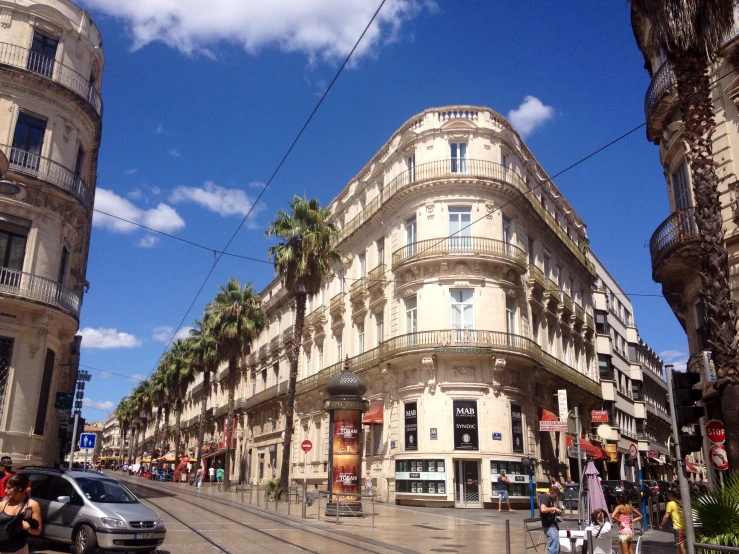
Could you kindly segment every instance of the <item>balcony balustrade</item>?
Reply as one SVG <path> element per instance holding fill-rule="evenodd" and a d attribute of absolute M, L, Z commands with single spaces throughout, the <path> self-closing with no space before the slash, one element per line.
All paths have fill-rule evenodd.
<path fill-rule="evenodd" d="M 588 261 L 583 251 L 559 224 L 555 218 L 531 193 L 531 188 L 518 173 L 500 164 L 488 160 L 468 159 L 443 159 L 422 164 L 418 164 L 409 169 L 402 171 L 384 187 L 382 191 L 353 218 L 346 223 L 340 231 L 339 242 L 344 241 L 375 215 L 386 202 L 399 192 L 407 188 L 427 181 L 438 180 L 461 179 L 468 181 L 477 179 L 499 181 L 511 186 L 521 193 L 530 206 L 547 224 L 558 237 L 570 250 L 574 256 L 594 274 L 595 270 L 593 264 Z M 393 260 L 393 270 L 396 264 Z"/>
<path fill-rule="evenodd" d="M 266 358 L 267 354 L 267 345 L 265 344 L 266 345 L 261 345 L 258 350 L 258 359 L 262 359 Z"/>
<path fill-rule="evenodd" d="M 332 318 L 336 319 L 341 317 L 345 310 L 345 306 L 344 301 L 345 293 L 342 292 L 331 298 L 329 310 Z"/>
<path fill-rule="evenodd" d="M 89 208 L 90 200 L 89 188 L 85 181 L 73 171 L 58 163 L 34 153 L 9 146 L 0 144 L 0 151 L 8 158 L 8 170 L 19 174 L 26 175 L 47 183 L 71 195 L 81 203 L 85 208 Z"/>
<path fill-rule="evenodd" d="M 269 298 L 263 302 L 263 310 L 266 312 L 272 308 L 276 304 L 281 300 L 287 296 L 287 289 L 283 288 L 276 292 Z"/>
<path fill-rule="evenodd" d="M 385 274 L 386 270 L 386 264 L 380 264 L 370 271 L 368 275 L 367 283 L 367 287 L 370 291 L 376 287 L 384 285 L 388 279 Z"/>
<path fill-rule="evenodd" d="M 565 310 L 572 314 L 574 313 L 574 306 L 572 298 L 566 293 L 564 291 L 562 294 L 563 305 Z"/>
<path fill-rule="evenodd" d="M 79 96 L 92 108 L 97 115 L 102 117 L 103 109 L 102 97 L 88 78 L 84 77 L 73 69 L 51 58 L 34 51 L 10 43 L 0 43 L 0 66 L 5 65 L 26 70 L 55 82 Z"/>
<path fill-rule="evenodd" d="M 27 273 L 3 267 L 0 271 L 0 293 L 19 297 L 42 303 L 63 310 L 78 319 L 81 303 L 81 295 L 53 280 Z"/>
<path fill-rule="evenodd" d="M 309 321 L 311 326 L 315 328 L 321 328 L 325 325 L 327 318 L 326 316 L 327 308 L 326 306 L 318 306 L 306 319 L 306 327 Z"/>
<path fill-rule="evenodd" d="M 690 208 L 676 211 L 661 223 L 650 239 L 650 250 L 653 276 L 656 280 L 658 270 L 673 251 L 690 243 L 696 244 L 699 239 L 699 233 L 695 221 L 694 208 Z"/>
<path fill-rule="evenodd" d="M 282 344 L 286 344 L 292 341 L 294 334 L 294 329 L 293 325 L 291 325 L 285 329 L 282 333 Z"/>
<path fill-rule="evenodd" d="M 648 88 L 645 98 L 644 108 L 647 121 L 649 121 L 653 118 L 662 99 L 669 93 L 674 91 L 676 87 L 676 81 L 674 71 L 671 63 L 666 61 L 662 65 L 654 75 Z"/>
<path fill-rule="evenodd" d="M 461 237 L 453 236 L 419 241 L 402 247 L 394 252 L 392 256 L 392 269 L 395 270 L 411 262 L 428 258 L 442 256 L 483 256 L 501 259 L 511 262 L 525 272 L 527 265 L 526 253 L 520 248 L 512 244 L 503 241 L 481 237 Z"/>
<path fill-rule="evenodd" d="M 546 287 L 546 281 L 542 269 L 541 269 L 535 265 L 529 265 L 529 284 L 533 286 L 537 286 L 543 291 Z"/>
<path fill-rule="evenodd" d="M 353 282 L 350 287 L 350 301 L 354 302 L 364 295 L 367 291 L 367 281 L 366 277 L 362 277 Z"/>
<path fill-rule="evenodd" d="M 274 336 L 270 341 L 270 351 L 274 351 L 278 349 L 280 345 L 280 336 Z"/>
<path fill-rule="evenodd" d="M 574 307 L 575 311 L 575 318 L 581 322 L 585 322 L 585 312 L 584 310 L 579 304 L 575 303 Z"/>

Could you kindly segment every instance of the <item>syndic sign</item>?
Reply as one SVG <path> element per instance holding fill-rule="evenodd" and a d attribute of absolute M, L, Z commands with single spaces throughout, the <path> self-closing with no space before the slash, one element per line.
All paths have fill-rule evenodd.
<path fill-rule="evenodd" d="M 523 438 L 523 430 L 522 411 L 521 406 L 512 404 L 511 407 L 512 433 L 512 450 L 516 453 L 524 453 Z"/>
<path fill-rule="evenodd" d="M 418 438 L 417 403 L 415 402 L 405 404 L 405 451 L 418 451 Z"/>
<path fill-rule="evenodd" d="M 455 400 L 453 402 L 454 446 L 454 450 L 460 450 L 475 451 L 479 450 L 478 428 L 477 405 L 477 401 Z"/>

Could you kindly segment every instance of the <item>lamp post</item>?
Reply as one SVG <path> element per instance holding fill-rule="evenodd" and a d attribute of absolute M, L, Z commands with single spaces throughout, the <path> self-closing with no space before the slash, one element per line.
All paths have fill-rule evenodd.
<path fill-rule="evenodd" d="M 534 492 L 534 472 L 535 468 L 539 461 L 534 457 L 528 455 L 521 458 L 521 462 L 522 466 L 528 469 L 529 479 L 530 505 L 530 517 L 535 517 Z"/>

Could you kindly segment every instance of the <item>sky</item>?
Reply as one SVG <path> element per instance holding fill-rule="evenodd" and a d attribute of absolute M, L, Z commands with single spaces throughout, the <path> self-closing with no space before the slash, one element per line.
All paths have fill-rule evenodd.
<path fill-rule="evenodd" d="M 271 265 L 228 256 L 221 259 L 198 297 L 194 297 L 214 262 L 214 250 L 222 250 L 246 214 L 252 212 L 227 251 L 264 260 L 270 241 L 263 235 L 274 215 L 296 193 L 329 203 L 409 117 L 430 107 L 458 104 L 485 105 L 510 118 L 546 171 L 552 176 L 644 121 L 643 101 L 650 80 L 632 33 L 627 1 L 574 0 L 566 4 L 525 0 L 492 2 L 389 0 L 287 160 L 259 202 L 255 200 L 379 4 L 369 0 L 186 0 L 80 0 L 102 32 L 106 62 L 102 90 L 105 106 L 95 208 L 209 247 L 201 249 L 95 213 L 87 279 L 92 284 L 84 299 L 80 328 L 83 335 L 81 365 L 94 375 L 86 390 L 84 416 L 89 420 L 102 420 L 128 391 L 153 371 L 175 329 L 184 321 L 180 337 L 229 277 L 252 283 L 259 292 L 274 278 Z M 669 363 L 683 363 L 687 357 L 686 337 L 652 279 L 648 243 L 653 231 L 669 214 L 667 190 L 657 151 L 642 128 L 554 180 L 587 226 L 591 247 L 631 298 L 641 337 Z"/>

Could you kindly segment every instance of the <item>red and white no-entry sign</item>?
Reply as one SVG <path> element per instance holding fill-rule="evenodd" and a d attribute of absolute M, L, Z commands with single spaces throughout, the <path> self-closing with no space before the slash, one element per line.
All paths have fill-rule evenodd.
<path fill-rule="evenodd" d="M 301 446 L 302 450 L 307 453 L 308 452 L 312 449 L 312 444 L 310 440 L 306 440 L 302 441 Z"/>
<path fill-rule="evenodd" d="M 716 420 L 710 420 L 706 425 L 706 435 L 709 440 L 714 444 L 723 444 L 725 441 L 725 428 L 723 422 Z"/>
<path fill-rule="evenodd" d="M 713 445 L 709 450 L 709 462 L 713 465 L 715 469 L 722 471 L 728 470 L 729 466 L 727 453 L 725 447 L 721 445 Z"/>

